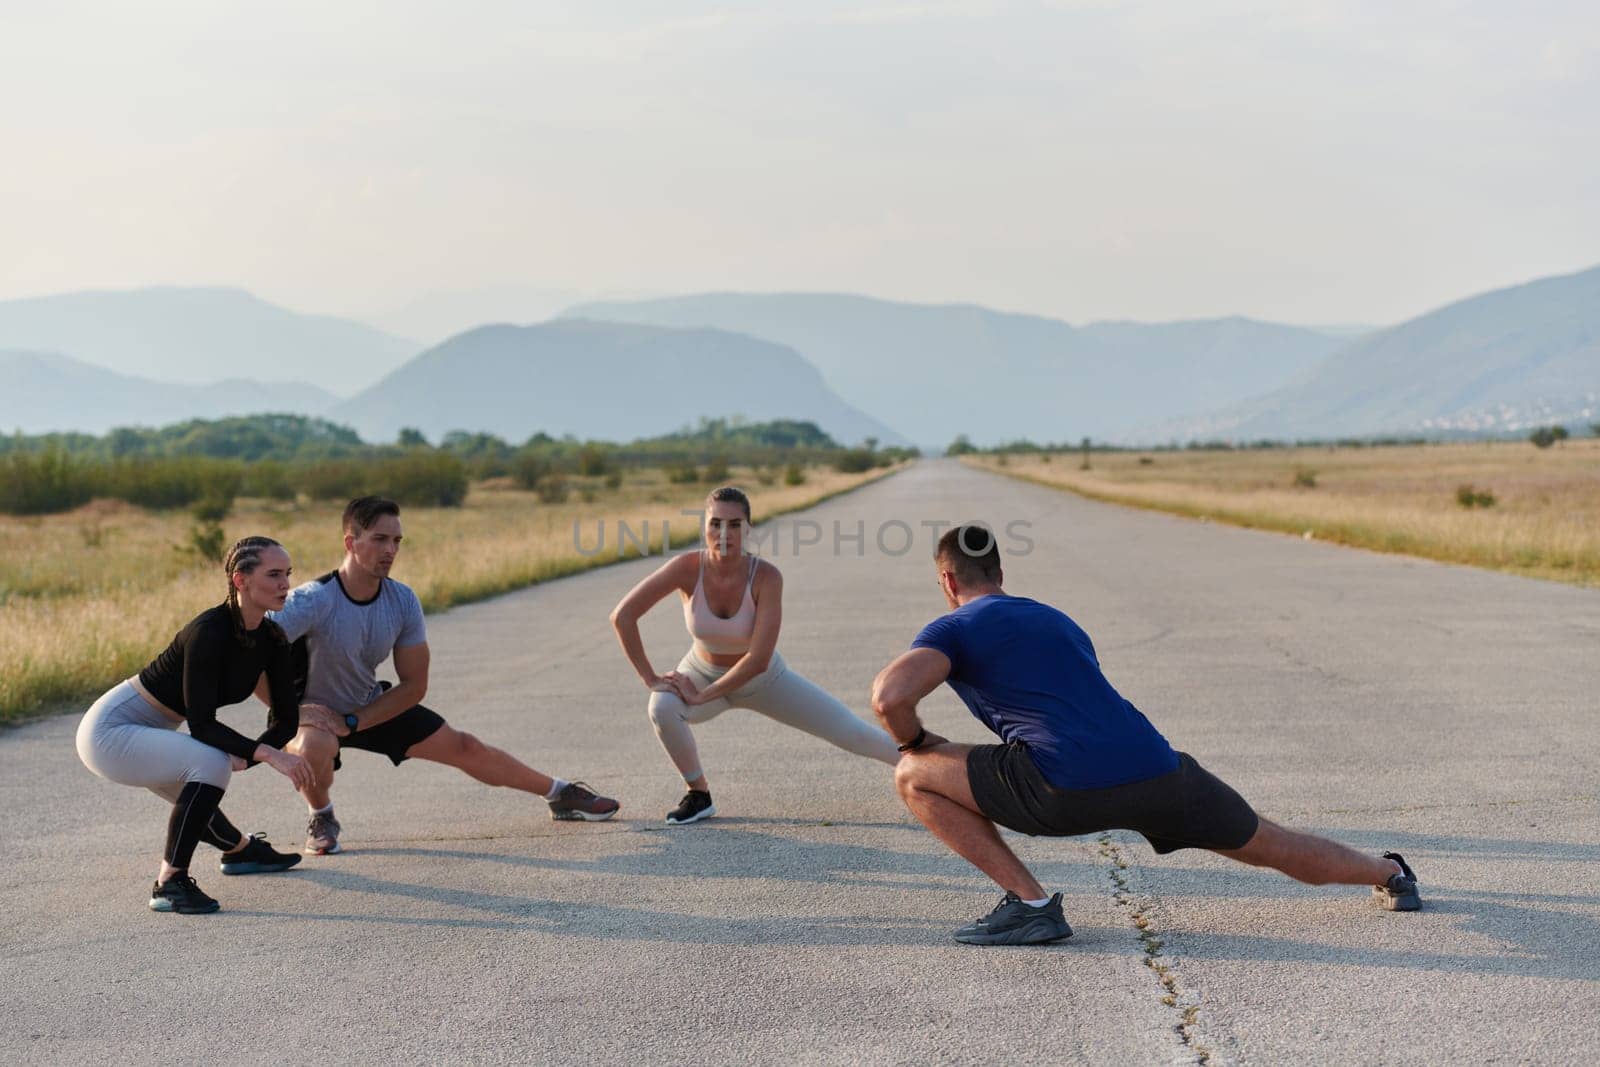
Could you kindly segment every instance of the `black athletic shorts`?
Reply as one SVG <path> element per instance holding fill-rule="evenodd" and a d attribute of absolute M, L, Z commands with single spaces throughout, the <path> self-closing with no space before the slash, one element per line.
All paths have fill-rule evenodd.
<path fill-rule="evenodd" d="M 445 724 L 445 720 L 431 709 L 419 704 L 376 726 L 359 730 L 338 739 L 341 748 L 352 748 L 375 752 L 387 756 L 396 767 L 405 760 L 407 751 L 413 746 L 429 737 Z M 336 755 L 335 768 L 340 768 L 342 761 Z M 388 682 L 380 682 L 385 691 L 391 687 Z"/>
<path fill-rule="evenodd" d="M 1114 829 L 1134 830 L 1144 836 L 1158 854 L 1189 848 L 1228 850 L 1240 848 L 1252 838 L 1259 824 L 1258 816 L 1239 794 L 1181 751 L 1177 770 L 1149 779 L 1101 789 L 1060 789 L 1045 780 L 1022 742 L 1008 744 L 974 746 L 967 759 L 968 781 L 981 812 L 993 822 L 1026 834 L 1040 836 L 1074 836 Z"/>

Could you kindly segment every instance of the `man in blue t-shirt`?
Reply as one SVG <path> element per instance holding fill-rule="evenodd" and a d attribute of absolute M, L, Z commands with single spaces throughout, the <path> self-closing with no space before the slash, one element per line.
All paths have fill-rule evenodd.
<path fill-rule="evenodd" d="M 1007 891 L 990 914 L 954 932 L 956 940 L 973 944 L 1040 944 L 1071 936 L 1058 893 L 1049 896 L 998 834 L 996 823 L 1030 835 L 1075 836 L 1116 828 L 1140 832 L 1158 853 L 1201 847 L 1245 863 L 1271 867 L 1308 884 L 1371 884 L 1376 901 L 1387 910 L 1408 911 L 1420 908 L 1415 876 L 1399 854 L 1371 857 L 1324 838 L 1288 830 L 1258 816 L 1239 794 L 1165 739 L 1104 677 L 1088 634 L 1057 608 L 1004 593 L 998 547 L 989 529 L 969 523 L 942 536 L 934 559 L 950 613 L 925 626 L 907 651 L 887 666 L 874 681 L 873 708 L 905 754 L 896 768 L 897 787 L 908 808 L 938 837 Z M 918 702 L 946 681 L 1003 745 L 957 745 L 924 729 L 917 715 Z"/>

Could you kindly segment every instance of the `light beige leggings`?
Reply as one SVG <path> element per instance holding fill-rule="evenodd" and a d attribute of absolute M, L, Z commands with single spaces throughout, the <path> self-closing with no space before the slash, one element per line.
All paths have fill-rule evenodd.
<path fill-rule="evenodd" d="M 687 783 L 702 777 L 697 747 L 690 726 L 708 721 L 729 708 L 745 708 L 820 738 L 842 749 L 894 766 L 900 756 L 894 741 L 884 730 L 861 719 L 830 694 L 787 667 L 781 656 L 774 653 L 767 669 L 729 696 L 690 707 L 674 693 L 652 692 L 647 710 L 660 742 Z M 710 664 L 692 650 L 679 662 L 677 670 L 691 678 L 698 688 L 705 689 L 728 670 Z"/>

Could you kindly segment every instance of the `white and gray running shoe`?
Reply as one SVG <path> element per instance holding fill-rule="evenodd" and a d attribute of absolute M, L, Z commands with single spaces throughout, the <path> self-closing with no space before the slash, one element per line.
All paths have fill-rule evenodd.
<path fill-rule="evenodd" d="M 303 852 L 308 855 L 327 855 L 336 854 L 341 851 L 338 839 L 341 829 L 340 824 L 331 811 L 313 814 L 308 821 L 306 842 Z"/>

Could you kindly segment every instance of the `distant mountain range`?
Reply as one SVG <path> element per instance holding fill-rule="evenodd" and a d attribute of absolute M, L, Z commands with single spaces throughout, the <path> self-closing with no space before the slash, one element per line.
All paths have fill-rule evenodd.
<path fill-rule="evenodd" d="M 207 385 L 173 385 L 113 372 L 58 354 L 0 349 L 0 433 L 74 431 L 100 435 L 116 427 L 137 426 L 155 427 L 190 419 L 289 411 L 311 415 L 320 414 L 337 400 L 332 394 L 304 383 L 266 383 L 248 380 L 223 381 Z"/>
<path fill-rule="evenodd" d="M 135 377 L 191 385 L 243 378 L 265 381 L 307 381 L 335 394 L 346 395 L 370 384 L 421 350 L 418 344 L 345 319 L 291 312 L 236 289 L 162 287 L 122 291 L 82 292 L 0 302 L 0 348 L 62 353 L 80 361 Z"/>
<path fill-rule="evenodd" d="M 1236 317 L 1161 324 L 1097 323 L 1084 326 L 968 305 L 928 306 L 829 294 L 717 294 L 576 305 L 563 318 L 535 326 L 486 326 L 462 332 L 428 349 L 354 321 L 294 313 L 237 290 L 164 288 L 67 294 L 0 303 L 0 432 L 107 427 L 272 410 L 324 415 L 354 425 L 370 439 L 385 441 L 410 424 L 434 436 L 452 430 L 491 431 L 518 441 L 537 431 L 624 440 L 675 430 L 702 417 L 812 420 L 844 444 L 865 439 L 940 447 L 961 433 L 984 445 L 1014 440 L 1149 443 L 1215 438 L 1242 440 L 1516 430 L 1535 423 L 1587 423 L 1600 416 L 1600 268 L 1475 296 L 1388 329 L 1286 326 Z M 416 321 L 442 324 L 509 301 L 536 314 L 553 292 L 479 289 L 413 305 Z"/>
<path fill-rule="evenodd" d="M 1100 438 L 1137 426 L 1223 404 L 1287 383 L 1345 342 L 1322 331 L 1235 318 L 1159 324 L 1103 323 L 1081 327 L 1039 316 L 1005 313 L 968 305 L 927 306 L 832 294 L 708 294 L 646 301 L 581 304 L 565 313 L 574 317 L 730 330 L 790 346 L 811 361 L 844 400 L 893 423 L 897 429 L 923 445 L 943 445 L 962 432 L 985 444 L 1027 437 L 1037 441 L 1074 441 L 1083 436 Z"/>
<path fill-rule="evenodd" d="M 1148 441 L 1204 439 L 1301 439 L 1405 433 L 1515 431 L 1549 423 L 1588 422 L 1600 415 L 1600 267 L 1574 274 L 1549 278 L 1476 296 L 1361 338 L 1335 351 L 1293 383 L 1257 398 L 1205 414 L 1147 426 L 1129 436 Z"/>
<path fill-rule="evenodd" d="M 353 426 L 368 440 L 391 440 L 402 427 L 416 427 L 432 438 L 455 429 L 485 430 L 517 443 L 537 432 L 624 441 L 666 433 L 694 424 L 702 417 L 743 416 L 753 421 L 792 417 L 812 421 L 836 440 L 850 445 L 872 436 L 884 444 L 906 444 L 906 439 L 884 424 L 839 399 L 806 360 L 789 348 L 724 331 L 566 320 L 531 326 L 486 326 L 459 335 L 423 353 L 370 388 L 330 409 L 328 418 Z"/>

